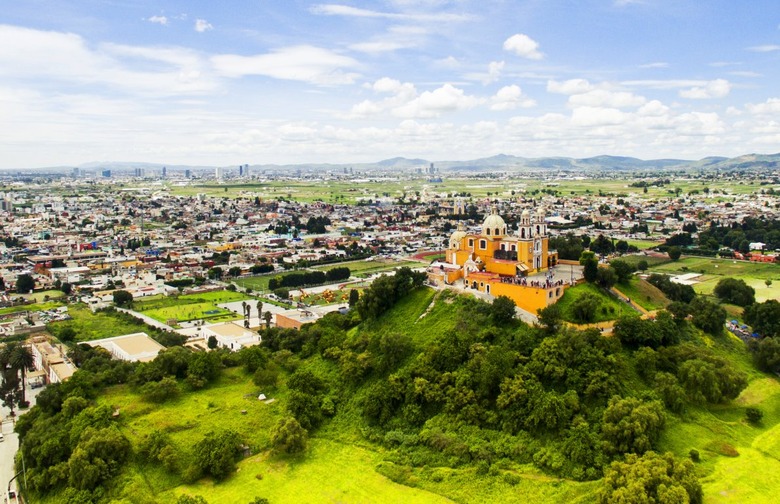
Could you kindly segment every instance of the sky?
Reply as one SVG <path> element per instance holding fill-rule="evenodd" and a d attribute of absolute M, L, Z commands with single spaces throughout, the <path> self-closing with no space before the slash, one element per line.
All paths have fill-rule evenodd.
<path fill-rule="evenodd" d="M 472 159 L 501 153 L 527 157 L 611 155 L 683 159 L 780 152 L 780 3 L 776 0 L 396 0 L 325 3 L 298 0 L 164 1 L 122 0 L 29 0 L 2 2 L 0 9 L 0 169 L 75 165 L 95 161 L 128 161 L 217 166 L 242 164 L 359 163 L 399 156 L 435 161 Z"/>

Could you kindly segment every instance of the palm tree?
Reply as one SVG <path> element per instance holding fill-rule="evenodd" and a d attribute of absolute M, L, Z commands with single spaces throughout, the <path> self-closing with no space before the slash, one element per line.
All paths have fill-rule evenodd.
<path fill-rule="evenodd" d="M 261 318 L 262 316 L 262 309 L 263 305 L 262 301 L 258 301 L 256 305 L 258 313 L 258 318 Z"/>
<path fill-rule="evenodd" d="M 247 317 L 247 305 L 246 301 L 242 301 L 242 315 L 245 317 Z"/>
<path fill-rule="evenodd" d="M 25 391 L 25 379 L 27 370 L 33 367 L 34 359 L 32 354 L 29 348 L 25 346 L 16 344 L 10 351 L 9 360 L 11 367 L 21 373 L 21 399 L 20 404 L 26 404 Z"/>
<path fill-rule="evenodd" d="M 272 314 L 270 311 L 266 311 L 264 315 L 264 319 L 266 323 L 267 328 L 270 328 L 272 318 Z"/>

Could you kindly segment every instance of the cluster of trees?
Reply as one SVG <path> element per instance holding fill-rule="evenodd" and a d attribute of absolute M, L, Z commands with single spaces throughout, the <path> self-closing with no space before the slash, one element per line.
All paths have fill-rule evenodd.
<path fill-rule="evenodd" d="M 25 379 L 27 371 L 33 367 L 33 357 L 29 349 L 25 346 L 17 342 L 8 342 L 0 351 L 0 399 L 3 405 L 9 408 L 13 416 L 15 407 L 26 408 L 29 404 L 25 396 Z"/>
<path fill-rule="evenodd" d="M 362 320 L 370 320 L 375 319 L 392 307 L 398 301 L 414 289 L 423 285 L 427 275 L 423 272 L 415 272 L 407 267 L 402 267 L 392 276 L 384 275 L 374 281 L 364 292 L 355 306 Z"/>
<path fill-rule="evenodd" d="M 722 247 L 728 247 L 743 253 L 749 252 L 749 243 L 754 242 L 760 242 L 766 244 L 768 250 L 780 249 L 780 221 L 761 218 L 746 217 L 741 223 L 734 223 L 722 226 L 716 221 L 712 221 L 708 229 L 699 229 L 698 240 L 698 246 L 703 249 L 709 249 L 715 251 Z"/>
<path fill-rule="evenodd" d="M 310 285 L 318 285 L 335 282 L 348 279 L 352 273 L 348 267 L 338 267 L 328 270 L 327 272 L 319 271 L 313 271 L 290 273 L 285 275 L 270 279 L 269 284 L 269 289 L 273 291 L 280 288 L 285 288 L 298 287 Z"/>

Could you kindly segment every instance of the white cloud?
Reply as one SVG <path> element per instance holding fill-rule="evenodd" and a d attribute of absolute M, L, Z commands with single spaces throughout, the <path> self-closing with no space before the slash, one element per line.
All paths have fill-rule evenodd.
<path fill-rule="evenodd" d="M 764 45 L 754 46 L 746 48 L 748 51 L 755 52 L 771 52 L 780 51 L 780 45 L 770 44 Z"/>
<path fill-rule="evenodd" d="M 591 127 L 598 126 L 619 125 L 624 123 L 626 119 L 626 114 L 619 110 L 614 108 L 584 106 L 578 107 L 572 110 L 572 116 L 571 120 L 573 125 L 578 126 L 584 126 Z"/>
<path fill-rule="evenodd" d="M 519 56 L 529 59 L 536 60 L 541 60 L 545 56 L 539 50 L 539 44 L 528 36 L 524 34 L 515 34 L 504 41 L 503 46 L 504 50 L 512 52 Z"/>
<path fill-rule="evenodd" d="M 642 105 L 647 101 L 645 98 L 626 91 L 613 91 L 605 89 L 595 89 L 585 93 L 575 94 L 569 97 L 569 104 L 576 107 L 581 106 L 618 108 L 637 107 Z"/>
<path fill-rule="evenodd" d="M 440 68 L 448 69 L 452 69 L 460 67 L 461 65 L 460 61 L 455 57 L 450 55 L 445 58 L 434 61 L 434 65 Z"/>
<path fill-rule="evenodd" d="M 532 107 L 536 105 L 536 102 L 530 98 L 524 97 L 520 87 L 516 85 L 509 85 L 501 88 L 491 99 L 490 109 L 496 111 L 513 110 L 519 107 L 526 108 Z"/>
<path fill-rule="evenodd" d="M 196 32 L 202 33 L 213 29 L 213 26 L 208 22 L 204 19 L 197 19 L 195 22 L 194 28 Z"/>
<path fill-rule="evenodd" d="M 487 85 L 497 81 L 498 80 L 505 65 L 505 61 L 491 61 L 488 66 L 487 72 L 483 73 L 469 73 L 464 76 L 467 80 L 479 80 L 483 85 Z"/>
<path fill-rule="evenodd" d="M 352 44 L 347 47 L 352 50 L 372 54 L 376 54 L 386 52 L 390 52 L 410 47 L 411 45 L 395 41 L 373 41 L 369 42 L 365 42 Z"/>
<path fill-rule="evenodd" d="M 585 93 L 593 89 L 593 87 L 586 79 L 572 79 L 560 82 L 552 80 L 548 80 L 546 90 L 551 93 L 570 95 Z"/>
<path fill-rule="evenodd" d="M 653 100 L 646 103 L 640 107 L 637 111 L 639 116 L 648 117 L 658 117 L 668 115 L 670 111 L 669 107 L 657 100 Z"/>
<path fill-rule="evenodd" d="M 248 75 L 262 75 L 285 80 L 291 80 L 330 85 L 335 84 L 348 84 L 353 82 L 358 75 L 344 70 L 357 66 L 357 62 L 352 58 L 321 48 L 305 45 L 300 45 L 277 49 L 269 53 L 251 56 L 231 55 L 216 55 L 211 58 L 213 65 L 220 74 L 229 77 L 242 77 Z"/>
<path fill-rule="evenodd" d="M 432 13 L 416 12 L 405 12 L 399 13 L 378 11 L 337 4 L 319 4 L 311 7 L 309 11 L 314 14 L 351 17 L 374 18 L 379 18 L 410 21 L 443 22 L 460 22 L 472 19 L 470 15 L 441 12 Z"/>
<path fill-rule="evenodd" d="M 680 90 L 679 94 L 682 98 L 695 99 L 705 99 L 722 98 L 728 95 L 731 89 L 731 84 L 727 81 L 723 79 L 717 79 L 709 82 L 702 86 L 697 86 L 684 90 Z"/>
<path fill-rule="evenodd" d="M 432 91 L 425 91 L 416 98 L 401 106 L 393 109 L 393 114 L 399 117 L 408 118 L 426 118 L 437 117 L 443 113 L 450 112 L 472 108 L 480 103 L 481 100 L 473 96 L 466 95 L 464 91 L 449 84 L 446 84 Z"/>
<path fill-rule="evenodd" d="M 147 19 L 148 22 L 154 23 L 162 25 L 168 25 L 169 22 L 167 17 L 165 16 L 159 16 L 155 15 L 148 18 Z"/>
<path fill-rule="evenodd" d="M 749 103 L 745 105 L 746 110 L 752 114 L 760 115 L 769 114 L 780 114 L 780 98 L 768 98 L 765 102 L 756 104 Z"/>
<path fill-rule="evenodd" d="M 651 62 L 653 63 L 642 64 L 638 66 L 639 68 L 646 69 L 664 68 L 668 68 L 669 67 L 669 63 L 665 62 Z"/>
<path fill-rule="evenodd" d="M 0 64 L 6 79 L 44 79 L 50 82 L 78 84 L 84 86 L 99 84 L 107 85 L 113 90 L 132 94 L 166 96 L 180 94 L 200 93 L 212 91 L 216 85 L 215 79 L 209 73 L 208 64 L 200 53 L 187 49 L 174 47 L 170 48 L 144 47 L 104 44 L 92 47 L 80 36 L 70 33 L 44 31 L 0 25 Z M 152 71 L 148 62 L 157 62 Z M 19 51 L 18 47 L 24 47 L 25 51 Z"/>

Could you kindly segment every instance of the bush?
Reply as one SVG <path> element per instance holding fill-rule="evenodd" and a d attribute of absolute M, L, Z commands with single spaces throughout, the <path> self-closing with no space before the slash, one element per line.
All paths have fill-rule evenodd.
<path fill-rule="evenodd" d="M 700 455 L 699 451 L 695 449 L 691 449 L 689 452 L 689 456 L 691 460 L 695 463 L 698 463 L 700 460 Z"/>
<path fill-rule="evenodd" d="M 600 304 L 599 298 L 589 293 L 587 293 L 582 295 L 571 304 L 572 318 L 577 322 L 582 323 L 588 323 L 594 320 Z"/>
<path fill-rule="evenodd" d="M 746 420 L 752 424 L 760 424 L 763 417 L 763 412 L 759 409 L 755 407 L 747 407 L 746 410 Z"/>

